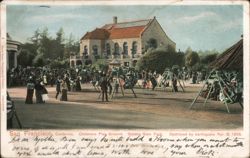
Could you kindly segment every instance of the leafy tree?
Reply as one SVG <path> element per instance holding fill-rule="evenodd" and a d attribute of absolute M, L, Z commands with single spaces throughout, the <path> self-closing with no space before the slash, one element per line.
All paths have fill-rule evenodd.
<path fill-rule="evenodd" d="M 33 65 L 37 67 L 41 67 L 45 65 L 45 60 L 43 56 L 43 54 L 38 54 L 33 60 Z"/>
<path fill-rule="evenodd" d="M 76 54 L 79 53 L 80 45 L 80 43 L 79 42 L 75 42 L 74 39 L 73 35 L 71 33 L 70 35 L 66 42 L 64 52 L 64 58 L 69 58 L 71 53 L 72 53 L 72 52 Z"/>
<path fill-rule="evenodd" d="M 34 33 L 34 35 L 29 39 L 35 47 L 38 47 L 40 44 L 41 33 L 39 29 L 37 29 Z"/>
<path fill-rule="evenodd" d="M 55 44 L 54 47 L 56 56 L 58 56 L 62 58 L 63 58 L 64 52 L 64 43 L 63 45 L 64 39 L 64 33 L 63 28 L 60 28 L 58 32 L 55 34 L 57 35 L 55 40 Z"/>
<path fill-rule="evenodd" d="M 138 70 L 155 71 L 159 73 L 163 73 L 166 67 L 171 67 L 176 64 L 176 60 L 175 60 L 177 57 L 177 53 L 173 52 L 169 52 L 165 50 L 165 51 L 156 49 L 151 52 L 150 52 L 145 55 L 137 62 L 136 69 Z"/>
<path fill-rule="evenodd" d="M 32 60 L 34 59 L 35 55 L 35 54 L 30 53 L 30 51 L 26 49 L 23 49 L 17 57 L 17 61 L 19 65 L 24 66 L 22 67 L 32 66 Z"/>
<path fill-rule="evenodd" d="M 57 37 L 51 37 L 47 28 L 45 28 L 42 30 L 38 29 L 35 31 L 33 36 L 29 38 L 29 43 L 25 43 L 25 44 L 21 46 L 22 51 L 19 56 L 18 60 L 20 65 L 27 66 L 43 66 L 46 64 L 48 64 L 52 66 L 61 67 L 69 65 L 68 59 L 69 59 L 71 53 L 77 54 L 79 51 L 80 45 L 78 41 L 74 41 L 72 34 L 70 35 L 69 39 L 65 40 L 63 28 L 61 28 L 57 31 L 56 36 Z M 58 61 L 63 61 L 62 63 Z"/>
<path fill-rule="evenodd" d="M 192 47 L 188 47 L 186 51 L 185 50 L 185 54 L 192 53 L 194 51 L 190 48 Z"/>
<path fill-rule="evenodd" d="M 106 63 L 106 59 L 98 59 L 93 66 L 98 70 L 103 71 L 108 71 L 109 66 L 107 62 Z"/>
<path fill-rule="evenodd" d="M 200 61 L 200 60 L 199 56 L 197 52 L 192 51 L 192 49 L 190 47 L 186 50 L 185 55 L 185 64 L 186 66 L 191 68 Z"/>
<path fill-rule="evenodd" d="M 69 61 L 67 60 L 61 60 L 63 59 L 59 60 L 61 59 L 58 59 L 51 61 L 49 65 L 51 66 L 49 67 L 56 68 L 67 68 L 69 65 Z"/>
<path fill-rule="evenodd" d="M 217 54 L 212 54 L 204 55 L 200 57 L 200 60 L 202 64 L 206 64 L 207 65 L 212 62 L 217 58 L 218 54 L 216 53 Z"/>
<path fill-rule="evenodd" d="M 51 54 L 51 50 L 54 48 L 51 47 L 52 43 L 52 41 L 50 37 L 49 38 L 48 28 L 44 28 L 44 29 L 40 34 L 40 40 L 39 51 L 38 53 L 43 55 L 46 58 L 52 58 L 53 54 L 52 52 Z"/>

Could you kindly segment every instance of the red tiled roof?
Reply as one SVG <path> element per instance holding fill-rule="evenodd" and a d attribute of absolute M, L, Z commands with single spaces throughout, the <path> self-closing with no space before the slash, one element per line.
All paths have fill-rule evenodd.
<path fill-rule="evenodd" d="M 95 29 L 95 30 L 91 32 L 87 32 L 82 38 L 83 39 L 113 39 L 132 38 L 137 38 L 141 36 L 141 34 L 148 25 L 152 20 L 153 19 L 150 19 L 146 20 L 142 20 L 129 22 L 125 22 L 114 24 L 107 24 L 105 25 L 101 28 Z"/>
<path fill-rule="evenodd" d="M 142 31 L 144 30 L 145 26 L 133 26 L 135 27 L 121 28 L 114 28 L 109 31 L 110 33 L 109 39 L 115 39 L 130 38 L 135 38 L 140 37 Z"/>
<path fill-rule="evenodd" d="M 109 33 L 106 29 L 102 29 L 99 28 L 95 29 L 95 30 L 91 32 L 87 32 L 81 39 L 107 39 L 109 37 Z"/>

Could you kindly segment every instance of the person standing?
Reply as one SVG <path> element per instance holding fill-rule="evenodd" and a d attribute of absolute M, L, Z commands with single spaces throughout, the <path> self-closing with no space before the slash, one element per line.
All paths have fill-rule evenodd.
<path fill-rule="evenodd" d="M 27 92 L 25 104 L 33 104 L 33 99 L 34 89 L 35 85 L 32 79 L 32 77 L 30 77 L 27 84 Z"/>
<path fill-rule="evenodd" d="M 61 82 L 62 82 L 60 78 L 61 77 L 58 77 L 55 84 L 56 84 L 56 94 L 55 98 L 57 99 L 58 96 L 61 92 Z"/>
<path fill-rule="evenodd" d="M 65 74 L 64 82 L 65 81 L 66 82 L 67 90 L 70 91 L 71 91 L 70 80 L 69 76 L 67 75 L 69 74 Z"/>
<path fill-rule="evenodd" d="M 178 92 L 177 82 L 177 78 L 176 75 L 173 75 L 172 78 L 172 87 L 173 85 L 172 90 L 174 92 Z"/>
<path fill-rule="evenodd" d="M 67 101 L 68 100 L 67 97 L 67 87 L 68 89 L 66 81 L 64 79 L 61 84 L 62 91 L 62 95 L 60 100 L 63 101 Z"/>
<path fill-rule="evenodd" d="M 157 82 L 153 74 L 150 79 L 152 86 L 152 90 L 154 90 L 157 85 Z"/>
<path fill-rule="evenodd" d="M 197 72 L 193 72 L 192 77 L 192 84 L 196 84 L 197 80 Z"/>
<path fill-rule="evenodd" d="M 76 91 L 81 91 L 81 77 L 79 76 L 77 76 L 75 83 L 76 85 L 76 89 L 75 87 Z"/>
<path fill-rule="evenodd" d="M 113 94 L 112 93 L 113 88 L 112 87 L 111 83 L 113 80 L 112 76 L 113 75 L 109 74 L 108 81 L 108 86 L 107 84 L 109 91 L 109 95 Z M 117 91 L 118 91 L 118 90 L 117 89 Z"/>
<path fill-rule="evenodd" d="M 100 85 L 102 93 L 102 100 L 104 103 L 104 95 L 106 100 L 108 103 L 108 96 L 107 92 L 108 88 L 108 81 L 106 75 L 107 74 L 103 74 L 103 75 Z"/>
<path fill-rule="evenodd" d="M 45 102 L 45 101 L 49 99 L 48 96 L 48 92 L 44 84 L 41 82 L 42 88 L 42 99 L 44 104 Z"/>
<path fill-rule="evenodd" d="M 42 100 L 42 96 L 43 86 L 41 85 L 41 81 L 39 80 L 37 80 L 35 86 L 35 88 L 36 92 L 35 90 L 36 99 L 36 103 L 44 103 L 43 98 Z"/>
<path fill-rule="evenodd" d="M 47 85 L 47 77 L 45 73 L 44 72 L 43 79 L 43 84 Z"/>

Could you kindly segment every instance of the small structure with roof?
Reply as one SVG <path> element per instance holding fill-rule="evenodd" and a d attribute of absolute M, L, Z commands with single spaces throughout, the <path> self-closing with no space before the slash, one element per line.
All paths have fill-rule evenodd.
<path fill-rule="evenodd" d="M 243 39 L 239 40 L 239 41 L 229 48 L 219 56 L 218 57 L 216 60 L 209 65 L 211 68 L 219 70 L 231 70 L 242 71 L 243 69 Z"/>
<path fill-rule="evenodd" d="M 114 59 L 109 63 L 109 67 L 112 68 L 116 67 L 120 67 L 121 65 L 120 61 L 116 59 Z"/>
<path fill-rule="evenodd" d="M 8 33 L 7 34 L 7 62 L 6 66 L 7 64 L 7 69 L 9 69 L 16 68 L 18 64 L 17 61 L 17 57 L 20 51 L 20 47 L 21 43 L 17 41 L 12 40 L 12 39 Z"/>

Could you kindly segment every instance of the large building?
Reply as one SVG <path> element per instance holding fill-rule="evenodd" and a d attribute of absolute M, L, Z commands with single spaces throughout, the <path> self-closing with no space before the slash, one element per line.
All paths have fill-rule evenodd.
<path fill-rule="evenodd" d="M 176 45 L 167 35 L 164 31 L 159 23 L 156 18 L 143 20 L 124 22 L 118 22 L 117 17 L 113 17 L 113 23 L 109 24 L 106 24 L 100 28 L 96 28 L 94 31 L 88 32 L 81 38 L 80 43 L 80 57 L 86 64 L 95 62 L 98 59 L 103 58 L 107 59 L 107 62 L 115 62 L 125 66 L 134 66 L 141 56 L 143 56 L 148 49 L 151 48 L 164 47 L 167 49 L 175 49 Z"/>

